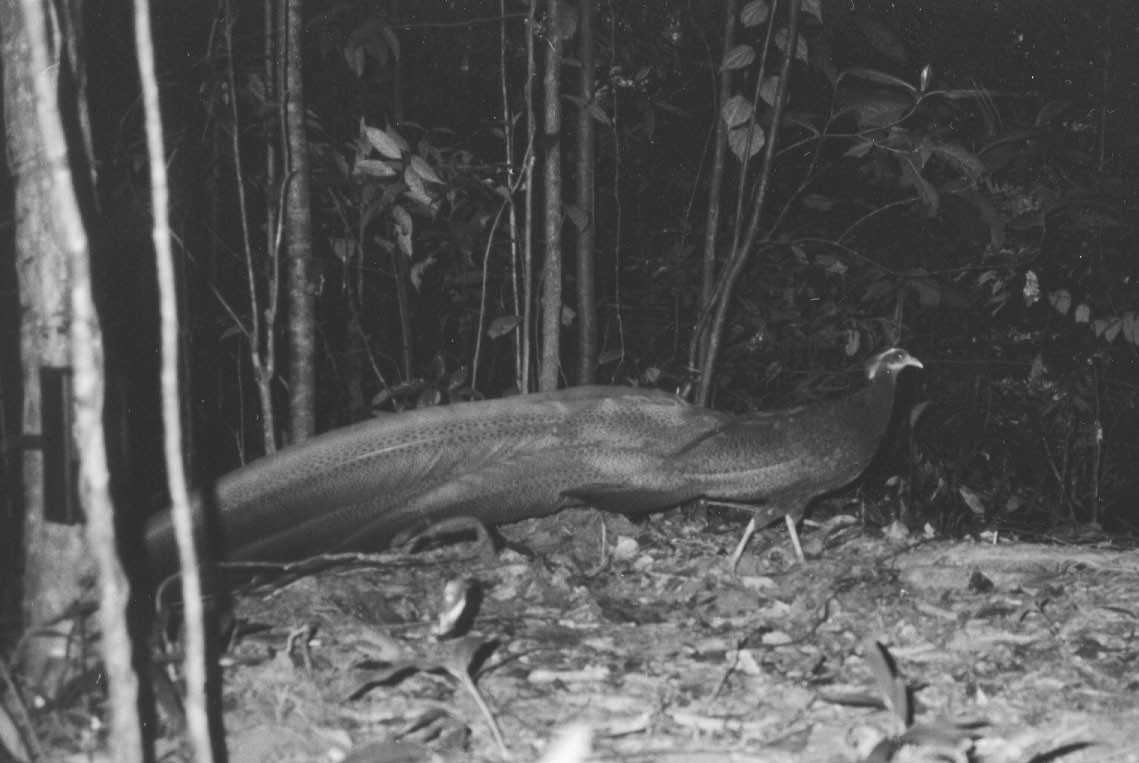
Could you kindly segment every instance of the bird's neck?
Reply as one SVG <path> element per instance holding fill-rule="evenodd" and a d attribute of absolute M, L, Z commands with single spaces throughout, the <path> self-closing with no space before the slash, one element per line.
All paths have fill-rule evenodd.
<path fill-rule="evenodd" d="M 887 373 L 871 381 L 869 386 L 850 400 L 849 414 L 857 420 L 858 430 L 868 439 L 878 443 L 886 433 L 891 419 L 895 400 L 895 378 Z"/>

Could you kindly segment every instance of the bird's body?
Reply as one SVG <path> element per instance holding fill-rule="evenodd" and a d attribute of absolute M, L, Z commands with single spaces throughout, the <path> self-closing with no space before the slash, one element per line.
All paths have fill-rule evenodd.
<path fill-rule="evenodd" d="M 803 512 L 811 499 L 855 480 L 869 462 L 885 432 L 893 405 L 895 376 L 905 365 L 921 365 L 904 351 L 894 349 L 875 357 L 868 365 L 871 385 L 851 398 L 791 410 L 738 416 L 691 405 L 662 391 L 615 387 L 589 387 L 399 413 L 330 432 L 250 464 L 219 479 L 208 501 L 215 514 L 222 559 L 292 561 L 321 553 L 383 549 L 399 536 L 454 517 L 469 516 L 491 525 L 545 515 L 576 504 L 629 513 L 646 513 L 698 499 L 767 504 L 763 512 L 771 519 Z M 150 572 L 157 577 L 175 569 L 173 531 L 168 515 L 161 515 L 149 526 L 146 537 Z"/>
<path fill-rule="evenodd" d="M 221 477 L 206 498 L 204 514 L 217 516 L 216 531 L 204 533 L 223 547 L 223 559 L 285 561 L 323 553 L 383 549 L 399 536 L 452 517 L 469 516 L 491 525 L 544 515 L 583 502 L 565 492 L 574 486 L 610 480 L 636 470 L 647 458 L 666 456 L 678 433 L 702 432 L 726 421 L 725 414 L 696 407 L 662 391 L 620 387 L 580 387 L 563 391 L 428 408 L 386 416 L 314 437 Z M 145 536 L 151 573 L 161 575 L 174 570 L 174 533 L 167 513 L 153 520 Z"/>

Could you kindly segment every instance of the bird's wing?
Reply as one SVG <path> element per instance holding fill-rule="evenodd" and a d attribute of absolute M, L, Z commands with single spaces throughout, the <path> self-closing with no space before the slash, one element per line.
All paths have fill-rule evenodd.
<path fill-rule="evenodd" d="M 576 486 L 564 491 L 564 495 L 579 502 L 602 510 L 616 513 L 633 514 L 646 513 L 675 506 L 701 497 L 699 492 L 670 486 L 662 487 L 632 485 L 625 483 L 615 483 L 595 482 Z"/>

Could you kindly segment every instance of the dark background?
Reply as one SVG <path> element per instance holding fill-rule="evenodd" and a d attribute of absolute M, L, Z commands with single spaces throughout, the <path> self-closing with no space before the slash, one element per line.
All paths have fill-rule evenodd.
<path fill-rule="evenodd" d="M 1000 525 L 1044 533 L 1093 522 L 1119 533 L 1134 533 L 1139 485 L 1137 235 L 1139 5 L 1118 1 L 901 3 L 823 2 L 821 20 L 803 16 L 809 62 L 796 64 L 783 150 L 774 168 L 769 240 L 754 256 L 736 293 L 715 386 L 715 405 L 734 410 L 770 409 L 844 394 L 856 385 L 862 359 L 892 343 L 904 344 L 927 368 L 905 397 L 929 402 L 866 489 L 876 522 L 895 516 L 953 531 Z M 305 68 L 319 280 L 319 422 L 324 430 L 400 405 L 509 392 L 514 380 L 509 339 L 484 339 L 479 378 L 470 379 L 484 251 L 500 199 L 488 188 L 504 184 L 498 2 L 313 2 L 306 5 Z M 597 6 L 598 101 L 611 123 L 598 132 L 597 242 L 603 382 L 674 387 L 685 375 L 688 340 L 699 306 L 699 272 L 722 9 L 719 3 L 615 0 Z M 182 288 L 189 457 L 194 477 L 206 480 L 258 455 L 256 396 L 245 350 L 222 301 L 243 317 L 249 309 L 241 257 L 221 8 L 207 4 L 155 3 L 153 11 Z M 157 321 L 144 148 L 129 2 L 84 3 L 85 61 L 97 183 L 84 194 L 108 360 L 108 424 L 119 507 L 131 523 L 165 503 L 157 399 Z M 404 379 L 396 320 L 390 185 L 347 173 L 361 124 L 395 127 L 444 180 L 446 201 L 433 213 L 415 209 L 415 252 L 411 259 L 414 372 Z M 13 270 L 10 177 L 0 175 L 0 253 L 5 479 L 2 556 L 11 561 L 18 514 L 19 423 L 18 306 Z M 276 121 L 260 90 L 260 7 L 234 3 L 239 127 L 257 247 L 263 239 L 264 143 Z M 486 323 L 511 313 L 508 250 L 500 232 L 489 250 Z M 507 64 L 512 111 L 522 108 L 525 5 L 507 2 Z M 914 109 L 888 132 L 874 133 L 866 108 L 904 95 Z M 926 65 L 932 74 L 926 99 L 872 78 L 837 75 L 860 67 L 887 73 L 916 87 Z M 363 230 L 360 257 L 345 261 L 338 246 Z M 573 368 L 574 324 L 564 330 L 564 367 Z M 751 93 L 755 66 L 737 73 L 737 92 Z M 977 158 L 984 172 L 965 172 L 951 151 Z M 739 42 L 761 42 L 763 27 L 741 31 Z M 740 177 L 734 162 L 726 197 L 734 200 Z M 571 62 L 563 71 L 568 93 L 578 72 Z M 904 167 L 921 156 L 920 181 Z M 562 156 L 572 157 L 573 136 L 567 132 Z M 76 155 L 77 176 L 91 166 Z"/>

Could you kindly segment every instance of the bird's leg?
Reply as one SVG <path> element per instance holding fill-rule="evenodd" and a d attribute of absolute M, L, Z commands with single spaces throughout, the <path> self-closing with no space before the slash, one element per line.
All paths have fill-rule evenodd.
<path fill-rule="evenodd" d="M 776 515 L 782 513 L 786 522 L 797 559 L 801 562 L 805 562 L 805 557 L 796 528 L 796 522 L 792 514 L 781 512 L 774 508 L 766 506 L 758 508 L 751 504 L 710 499 L 700 499 L 699 502 L 705 506 L 715 506 L 742 510 L 747 512 L 752 516 L 730 560 L 730 568 L 734 575 L 748 543 L 754 534 L 762 527 L 770 523 Z M 761 514 L 765 516 L 763 526 L 759 523 Z"/>
<path fill-rule="evenodd" d="M 801 563 L 805 562 L 805 557 L 797 530 L 795 518 L 790 514 L 785 514 L 784 517 L 797 558 Z"/>
<path fill-rule="evenodd" d="M 740 560 L 751 538 L 757 530 L 757 519 L 753 516 L 749 521 L 741 539 L 731 557 L 730 564 L 730 569 L 733 575 L 735 575 Z"/>

